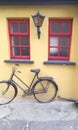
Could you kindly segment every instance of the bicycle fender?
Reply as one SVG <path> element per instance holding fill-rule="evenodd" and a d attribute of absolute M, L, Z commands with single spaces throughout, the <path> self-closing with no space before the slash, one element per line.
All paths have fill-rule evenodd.
<path fill-rule="evenodd" d="M 16 86 L 12 81 L 8 81 L 8 83 L 9 83 L 15 88 L 16 94 L 17 96 L 18 91 Z M 15 97 L 16 97 L 16 96 L 15 95 Z"/>
<path fill-rule="evenodd" d="M 15 96 L 15 98 L 18 92 L 16 85 L 11 81 L 7 80 L 3 80 L 1 81 L 0 82 L 1 83 L 5 83 L 10 84 L 14 87 L 16 92 Z"/>
<path fill-rule="evenodd" d="M 57 90 L 58 90 L 58 86 L 55 82 L 52 77 L 40 77 L 34 84 L 32 88 L 33 89 L 37 83 L 37 82 L 41 82 L 40 81 L 48 79 L 48 80 L 53 82 Z"/>
<path fill-rule="evenodd" d="M 45 79 L 52 80 L 53 82 L 53 77 L 39 77 L 39 80 L 47 80 Z"/>

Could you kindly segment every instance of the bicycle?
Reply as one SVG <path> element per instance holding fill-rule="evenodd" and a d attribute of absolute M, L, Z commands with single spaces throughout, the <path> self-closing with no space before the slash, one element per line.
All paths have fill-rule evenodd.
<path fill-rule="evenodd" d="M 31 73 L 32 72 L 36 74 L 34 75 L 30 84 L 31 85 L 28 85 L 23 81 L 22 80 L 16 73 L 17 72 L 21 73 L 21 72 L 17 70 L 17 68 L 18 64 L 14 64 L 12 68 L 12 72 L 9 79 L 8 80 L 4 80 L 0 81 L 0 105 L 8 104 L 9 103 L 16 97 L 18 92 L 18 88 L 22 90 L 23 94 L 22 96 L 25 97 L 23 96 L 29 95 L 33 95 L 36 100 L 41 103 L 47 103 L 52 101 L 56 96 L 58 90 L 58 86 L 57 85 L 53 79 L 52 77 L 39 77 L 39 75 L 40 69 L 31 69 Z M 13 79 L 14 77 L 20 81 L 26 88 L 25 90 L 23 87 L 22 87 Z M 35 80 L 36 78 L 36 82 Z"/>

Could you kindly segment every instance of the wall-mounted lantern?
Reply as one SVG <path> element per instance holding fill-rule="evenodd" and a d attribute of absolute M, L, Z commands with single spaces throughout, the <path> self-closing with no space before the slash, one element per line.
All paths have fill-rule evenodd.
<path fill-rule="evenodd" d="M 39 11 L 35 14 L 37 15 L 32 16 L 34 23 L 37 28 L 38 39 L 40 39 L 40 32 L 41 34 L 40 29 L 41 25 L 42 26 L 45 16 L 42 16 L 39 12 Z"/>

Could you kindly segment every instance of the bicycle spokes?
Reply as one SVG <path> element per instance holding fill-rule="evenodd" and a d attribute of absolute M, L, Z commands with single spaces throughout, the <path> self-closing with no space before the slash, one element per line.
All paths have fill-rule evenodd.
<path fill-rule="evenodd" d="M 36 100 L 38 100 L 38 101 L 43 103 L 44 102 L 49 102 L 53 100 L 56 95 L 57 91 L 54 83 L 51 81 L 47 79 L 45 81 L 44 79 L 42 80 L 37 82 L 34 88 L 34 98 L 35 96 Z"/>
<path fill-rule="evenodd" d="M 39 94 L 39 93 L 46 93 L 49 87 L 50 84 L 50 82 L 45 80 L 44 82 L 43 81 L 38 82 L 40 83 L 39 87 L 37 91 L 35 91 L 36 94 Z M 45 83 L 44 83 L 45 82 Z"/>

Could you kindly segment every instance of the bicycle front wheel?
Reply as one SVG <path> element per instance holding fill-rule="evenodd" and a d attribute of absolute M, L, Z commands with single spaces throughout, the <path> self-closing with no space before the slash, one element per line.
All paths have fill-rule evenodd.
<path fill-rule="evenodd" d="M 17 94 L 17 90 L 13 85 L 8 83 L 9 82 L 0 82 L 0 105 L 4 105 L 9 103 L 15 98 Z"/>
<path fill-rule="evenodd" d="M 47 79 L 41 79 L 37 81 L 33 89 L 34 93 L 34 97 L 38 102 L 43 103 L 47 103 L 52 101 L 56 96 L 58 88 L 56 84 L 53 80 Z"/>

